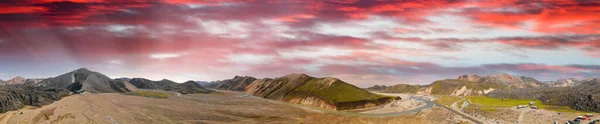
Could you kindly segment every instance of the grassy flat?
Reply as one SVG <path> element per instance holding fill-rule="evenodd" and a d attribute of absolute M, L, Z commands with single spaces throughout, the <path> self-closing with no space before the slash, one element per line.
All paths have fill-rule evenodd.
<path fill-rule="evenodd" d="M 159 92 L 153 91 L 140 90 L 135 92 L 129 93 L 127 94 L 133 95 L 146 97 L 157 98 L 162 98 L 164 99 L 169 97 L 170 95 L 171 94 Z"/>
<path fill-rule="evenodd" d="M 542 109 L 559 112 L 583 113 L 585 112 L 578 111 L 574 110 L 567 106 L 562 106 L 544 105 L 540 100 L 536 100 L 514 99 L 504 99 L 494 98 L 482 96 L 469 96 L 468 99 L 470 99 L 472 103 L 478 105 L 480 109 L 487 111 L 494 111 L 497 109 L 504 108 L 508 108 L 515 107 L 519 105 L 528 105 L 530 101 L 531 102 L 535 102 L 535 105 Z"/>
<path fill-rule="evenodd" d="M 434 100 L 435 103 L 436 101 L 436 103 L 448 106 L 450 106 L 455 102 L 460 100 L 463 99 L 456 96 L 453 96 L 443 95 L 441 96 L 437 99 Z"/>

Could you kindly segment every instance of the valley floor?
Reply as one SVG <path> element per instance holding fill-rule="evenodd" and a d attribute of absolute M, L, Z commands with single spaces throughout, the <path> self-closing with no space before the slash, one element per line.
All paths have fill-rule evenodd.
<path fill-rule="evenodd" d="M 171 92 L 165 92 L 171 95 L 167 98 L 154 98 L 112 93 L 72 95 L 54 103 L 43 107 L 28 107 L 15 111 L 11 111 L 0 115 L 0 123 L 7 124 L 24 124 L 39 123 L 46 124 L 50 123 L 67 124 L 79 123 L 100 124 L 114 124 L 118 123 L 122 124 L 185 123 L 241 123 L 245 124 L 254 123 L 306 123 L 310 124 L 315 123 L 322 123 L 326 124 L 337 123 L 354 124 L 369 123 L 420 124 L 453 124 L 459 122 L 473 123 L 444 108 L 437 106 L 414 113 L 403 115 L 387 117 L 355 116 L 325 112 L 306 107 L 291 105 L 281 102 L 253 97 L 240 92 L 222 91 L 224 94 L 199 94 L 183 95 Z"/>

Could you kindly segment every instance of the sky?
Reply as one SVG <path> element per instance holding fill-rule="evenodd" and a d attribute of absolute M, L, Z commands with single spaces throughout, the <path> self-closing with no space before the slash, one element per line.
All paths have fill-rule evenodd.
<path fill-rule="evenodd" d="M 39 78 L 52 77 L 80 68 L 85 68 L 102 73 L 112 78 L 127 77 L 142 77 L 155 80 L 169 79 L 181 82 L 189 80 L 203 80 L 207 81 L 229 79 L 237 75 L 261 78 L 282 76 L 293 73 L 303 73 L 317 77 L 336 77 L 363 88 L 374 85 L 413 84 L 427 84 L 440 79 L 456 78 L 464 74 L 507 74 L 533 77 L 542 81 L 570 78 L 582 79 L 600 77 L 600 8 L 600 2 L 580 0 L 538 0 L 534 2 L 527 0 L 437 0 L 433 1 L 415 0 L 250 0 L 187 0 L 115 2 L 100 0 L 76 0 L 72 1 L 54 0 L 11 0 L 0 3 L 0 79 L 8 80 L 13 77 Z"/>

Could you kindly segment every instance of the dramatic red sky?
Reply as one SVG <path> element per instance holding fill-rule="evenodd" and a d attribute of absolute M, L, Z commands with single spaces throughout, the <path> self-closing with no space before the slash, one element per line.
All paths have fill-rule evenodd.
<path fill-rule="evenodd" d="M 455 78 L 463 74 L 475 74 L 484 75 L 502 73 L 534 77 L 540 80 L 555 80 L 561 78 L 587 78 L 600 76 L 600 3 L 592 0 L 537 0 L 533 2 L 513 0 L 436 0 L 432 1 L 418 0 L 314 0 L 251 0 L 247 1 L 229 0 L 187 0 L 116 2 L 101 0 L 60 1 L 56 0 L 11 0 L 0 3 L 0 79 L 6 80 L 18 75 L 30 78 L 55 76 L 75 69 L 84 67 L 114 77 L 144 77 L 157 80 L 165 78 L 178 81 L 193 80 L 218 80 L 230 78 L 236 75 L 245 75 L 259 77 L 277 77 L 292 73 L 305 73 L 317 77 L 332 76 L 362 87 L 378 84 L 427 84 L 438 79 Z"/>

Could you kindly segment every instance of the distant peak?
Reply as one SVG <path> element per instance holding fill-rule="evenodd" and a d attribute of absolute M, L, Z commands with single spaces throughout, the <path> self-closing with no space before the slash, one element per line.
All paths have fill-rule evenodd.
<path fill-rule="evenodd" d="M 12 79 L 25 79 L 23 77 L 19 76 L 15 77 Z"/>

